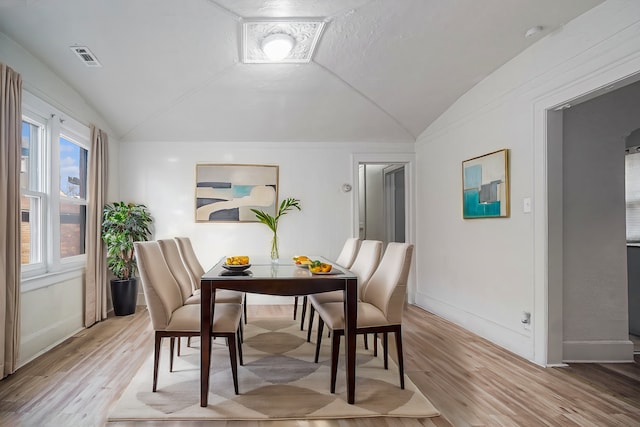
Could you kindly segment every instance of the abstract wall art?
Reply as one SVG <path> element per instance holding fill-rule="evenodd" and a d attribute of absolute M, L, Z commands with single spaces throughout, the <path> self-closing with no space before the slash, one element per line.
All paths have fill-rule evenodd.
<path fill-rule="evenodd" d="M 503 149 L 491 153 L 473 158 L 462 162 L 463 196 L 463 219 L 509 217 L 509 184 L 508 149 Z"/>
<path fill-rule="evenodd" d="M 278 166 L 270 165 L 223 164 L 196 164 L 196 195 L 195 218 L 196 222 L 257 222 L 255 215 L 250 209 L 254 208 L 275 215 L 278 202 Z"/>

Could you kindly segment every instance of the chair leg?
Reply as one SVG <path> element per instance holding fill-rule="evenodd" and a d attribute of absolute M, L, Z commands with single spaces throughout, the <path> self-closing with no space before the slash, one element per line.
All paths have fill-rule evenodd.
<path fill-rule="evenodd" d="M 340 342 L 341 334 L 334 330 L 333 333 L 331 351 L 331 377 L 330 390 L 333 395 L 335 392 L 336 381 L 338 360 L 340 348 Z"/>
<path fill-rule="evenodd" d="M 384 361 L 384 369 L 387 370 L 388 368 L 388 333 L 384 331 L 383 336 L 383 341 Z"/>
<path fill-rule="evenodd" d="M 246 292 L 243 296 L 243 308 L 244 320 L 244 324 L 247 324 L 247 313 L 246 296 Z"/>
<path fill-rule="evenodd" d="M 316 347 L 314 363 L 318 363 L 320 349 L 323 331 L 324 326 L 324 322 L 322 318 L 319 315 L 318 321 L 318 325 L 317 340 Z"/>
<path fill-rule="evenodd" d="M 187 347 L 191 347 L 191 336 L 190 336 L 188 337 L 187 338 Z"/>
<path fill-rule="evenodd" d="M 367 350 L 369 349 L 368 344 L 368 334 L 364 333 L 366 334 L 363 334 L 363 338 L 364 344 L 365 349 Z"/>
<path fill-rule="evenodd" d="M 307 301 L 308 299 L 306 295 L 303 298 L 302 307 L 301 318 L 300 329 L 302 332 L 304 324 L 304 323 L 307 307 Z"/>
<path fill-rule="evenodd" d="M 377 352 L 378 347 L 377 343 L 378 339 L 377 333 L 374 333 L 373 336 L 374 342 L 373 340 L 374 353 L 374 357 L 378 357 L 377 356 L 378 350 Z"/>
<path fill-rule="evenodd" d="M 313 304 L 310 304 L 309 320 L 308 324 L 307 341 L 308 342 L 310 342 L 311 335 L 312 329 L 312 325 L 315 312 L 315 308 L 314 308 Z"/>
<path fill-rule="evenodd" d="M 153 382 L 152 391 L 155 392 L 157 387 L 158 369 L 159 363 L 159 359 L 161 344 L 162 337 L 156 332 L 155 336 L 154 355 L 154 363 Z"/>
<path fill-rule="evenodd" d="M 241 320 L 239 327 L 239 338 L 240 342 L 244 342 L 244 335 L 243 324 Z"/>
<path fill-rule="evenodd" d="M 297 315 L 298 301 L 298 296 L 295 296 L 294 299 L 294 304 L 293 319 L 295 320 Z"/>
<path fill-rule="evenodd" d="M 173 370 L 173 363 L 175 344 L 175 337 L 171 337 L 170 340 L 170 355 L 169 372 L 172 372 Z"/>
<path fill-rule="evenodd" d="M 178 358 L 180 356 L 181 348 L 181 337 L 178 337 L 177 340 L 177 354 Z"/>
<path fill-rule="evenodd" d="M 230 361 L 233 381 L 235 394 L 239 394 L 238 385 L 237 365 L 236 342 L 236 334 L 232 334 L 226 337 L 228 345 L 230 357 Z"/>
<path fill-rule="evenodd" d="M 401 326 L 398 327 L 394 334 L 396 339 L 397 355 L 399 372 L 400 376 L 400 383 L 401 389 L 405 389 L 404 382 L 404 377 L 403 354 L 402 343 L 401 330 Z"/>
<path fill-rule="evenodd" d="M 242 345 L 242 341 L 241 337 L 239 333 L 236 334 L 237 344 L 237 350 L 239 362 L 240 366 L 243 366 L 243 360 Z M 242 320 L 240 323 L 240 328 L 239 326 L 238 333 L 242 328 Z"/>

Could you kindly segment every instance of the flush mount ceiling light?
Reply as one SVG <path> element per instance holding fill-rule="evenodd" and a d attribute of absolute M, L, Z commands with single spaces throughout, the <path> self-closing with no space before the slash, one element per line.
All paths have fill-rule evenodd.
<path fill-rule="evenodd" d="M 242 25 L 242 62 L 247 63 L 305 63 L 310 61 L 325 24 L 323 20 L 316 18 L 315 19 L 259 20 L 243 20 Z"/>
<path fill-rule="evenodd" d="M 294 38 L 288 34 L 280 33 L 274 33 L 264 38 L 261 45 L 262 50 L 269 60 L 280 61 L 286 58 L 292 50 L 295 44 Z"/>

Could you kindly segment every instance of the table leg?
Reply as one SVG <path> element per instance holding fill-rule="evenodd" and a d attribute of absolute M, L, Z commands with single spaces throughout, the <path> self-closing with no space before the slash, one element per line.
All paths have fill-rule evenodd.
<path fill-rule="evenodd" d="M 201 344 L 201 365 L 200 369 L 201 375 L 201 401 L 200 403 L 201 407 L 206 407 L 208 403 L 209 377 L 210 369 L 211 345 L 211 339 L 210 335 L 212 318 L 211 309 L 211 290 L 212 286 L 210 282 L 203 281 L 201 284 L 201 326 L 200 330 Z"/>
<path fill-rule="evenodd" d="M 355 403 L 356 349 L 357 308 L 357 279 L 346 279 L 344 295 L 345 321 L 345 359 L 348 403 L 352 404 Z"/>

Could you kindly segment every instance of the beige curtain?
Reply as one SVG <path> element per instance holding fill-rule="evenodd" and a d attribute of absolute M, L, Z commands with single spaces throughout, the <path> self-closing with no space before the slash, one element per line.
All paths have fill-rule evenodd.
<path fill-rule="evenodd" d="M 4 206 L 0 210 L 0 334 L 0 364 L 3 378 L 15 371 L 17 367 L 20 336 L 20 324 L 19 320 L 21 263 L 20 254 L 20 174 L 21 152 L 21 124 L 22 80 L 19 74 L 0 62 L 0 205 Z"/>
<path fill-rule="evenodd" d="M 108 134 L 91 124 L 91 147 L 89 163 L 88 192 L 89 196 L 87 218 L 86 246 L 87 250 L 87 268 L 85 292 L 85 326 L 88 327 L 99 321 L 106 319 L 107 315 L 107 274 L 106 249 L 101 238 L 102 213 L 107 193 L 108 167 Z"/>

